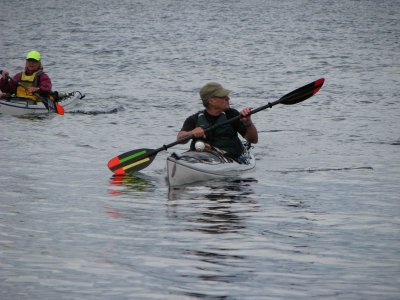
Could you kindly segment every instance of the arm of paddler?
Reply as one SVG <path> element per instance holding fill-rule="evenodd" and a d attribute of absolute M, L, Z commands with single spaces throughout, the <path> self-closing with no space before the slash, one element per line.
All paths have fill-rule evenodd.
<path fill-rule="evenodd" d="M 243 116 L 240 120 L 243 124 L 246 129 L 246 131 L 243 137 L 247 140 L 247 142 L 254 144 L 258 143 L 258 133 L 257 129 L 252 121 L 251 117 L 252 116 L 248 114 L 252 111 L 250 107 L 245 108 L 239 113 Z"/>
<path fill-rule="evenodd" d="M 185 139 L 186 138 L 190 137 L 201 138 L 205 136 L 205 135 L 204 131 L 202 127 L 197 127 L 190 131 L 185 131 L 181 130 L 178 134 L 177 136 L 177 140 Z M 186 143 L 190 140 L 188 138 L 187 140 L 185 140 L 181 143 Z"/>

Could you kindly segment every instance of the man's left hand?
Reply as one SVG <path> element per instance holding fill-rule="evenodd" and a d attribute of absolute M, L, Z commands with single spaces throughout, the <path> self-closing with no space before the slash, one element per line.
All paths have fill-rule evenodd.
<path fill-rule="evenodd" d="M 243 116 L 240 120 L 243 122 L 247 123 L 251 122 L 251 116 L 248 114 L 251 112 L 251 108 L 250 107 L 247 107 L 243 108 L 240 112 L 240 114 Z"/>
<path fill-rule="evenodd" d="M 34 93 L 39 91 L 39 87 L 32 87 L 32 86 L 28 88 L 28 92 L 32 94 L 34 94 Z"/>

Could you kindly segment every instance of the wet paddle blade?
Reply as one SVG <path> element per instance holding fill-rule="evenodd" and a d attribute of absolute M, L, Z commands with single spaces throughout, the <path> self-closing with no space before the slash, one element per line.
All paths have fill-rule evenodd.
<path fill-rule="evenodd" d="M 152 149 L 143 149 L 134 150 L 127 152 L 115 157 L 108 162 L 108 167 L 114 174 L 118 175 L 122 175 L 128 173 L 133 173 L 141 170 L 147 167 L 153 161 L 155 157 L 158 152 L 157 152 Z"/>

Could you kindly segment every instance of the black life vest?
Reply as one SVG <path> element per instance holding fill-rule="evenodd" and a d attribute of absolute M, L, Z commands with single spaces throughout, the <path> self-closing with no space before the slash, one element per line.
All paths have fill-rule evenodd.
<path fill-rule="evenodd" d="M 233 128 L 230 123 L 219 126 L 213 130 L 206 132 L 206 137 L 205 142 L 209 143 L 211 146 L 216 147 L 223 150 L 227 152 L 234 157 L 238 157 L 242 154 L 244 149 L 242 143 L 239 138 L 237 132 Z M 221 113 L 220 115 L 214 124 L 210 124 L 205 115 L 204 110 L 198 113 L 197 123 L 196 121 L 196 127 L 200 126 L 205 129 L 215 124 L 219 124 L 227 121 L 227 118 L 225 112 Z M 194 143 L 197 141 L 194 139 L 191 145 L 191 149 L 194 149 Z"/>

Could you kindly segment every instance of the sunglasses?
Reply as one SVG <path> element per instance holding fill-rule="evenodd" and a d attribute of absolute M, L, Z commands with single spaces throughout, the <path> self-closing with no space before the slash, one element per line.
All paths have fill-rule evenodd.
<path fill-rule="evenodd" d="M 226 100 L 230 100 L 231 99 L 227 96 L 223 97 L 218 97 L 216 96 L 215 98 Z"/>

